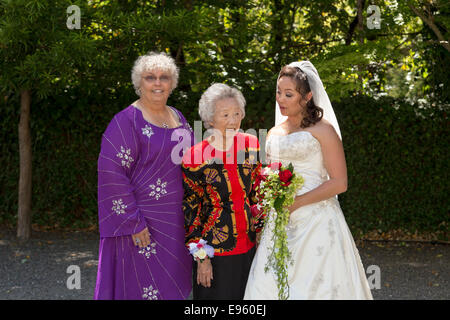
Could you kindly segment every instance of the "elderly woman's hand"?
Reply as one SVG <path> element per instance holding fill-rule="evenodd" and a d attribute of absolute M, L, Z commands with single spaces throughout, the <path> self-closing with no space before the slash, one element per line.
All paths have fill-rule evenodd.
<path fill-rule="evenodd" d="M 132 235 L 133 243 L 141 248 L 148 247 L 146 246 L 150 245 L 150 235 L 148 230 L 146 226 L 141 232 Z"/>
<path fill-rule="evenodd" d="M 200 261 L 196 264 L 198 265 L 197 270 L 197 284 L 201 284 L 205 287 L 211 287 L 211 281 L 213 278 L 213 271 L 211 262 L 209 258 L 205 258 L 202 263 Z"/>

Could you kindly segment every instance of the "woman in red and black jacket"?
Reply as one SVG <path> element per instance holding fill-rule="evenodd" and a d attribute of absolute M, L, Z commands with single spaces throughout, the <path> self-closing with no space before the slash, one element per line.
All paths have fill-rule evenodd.
<path fill-rule="evenodd" d="M 212 84 L 201 97 L 199 105 L 199 114 L 211 134 L 208 138 L 192 147 L 184 156 L 182 162 L 184 194 L 183 208 L 185 216 L 186 243 L 194 257 L 193 288 L 193 299 L 243 299 L 248 275 L 255 252 L 256 229 L 262 223 L 258 217 L 253 217 L 250 209 L 255 203 L 253 184 L 261 169 L 261 164 L 258 159 L 259 151 L 259 143 L 256 136 L 239 132 L 241 121 L 245 115 L 245 99 L 240 91 L 224 84 Z"/>

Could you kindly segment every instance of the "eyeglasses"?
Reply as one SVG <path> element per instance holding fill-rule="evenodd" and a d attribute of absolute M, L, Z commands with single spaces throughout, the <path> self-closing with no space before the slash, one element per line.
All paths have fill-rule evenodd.
<path fill-rule="evenodd" d="M 159 78 L 153 75 L 148 75 L 142 78 L 146 80 L 146 81 L 150 83 L 154 83 L 159 79 L 160 82 L 162 83 L 166 83 L 170 82 L 171 78 L 170 76 L 166 75 L 161 75 Z"/>

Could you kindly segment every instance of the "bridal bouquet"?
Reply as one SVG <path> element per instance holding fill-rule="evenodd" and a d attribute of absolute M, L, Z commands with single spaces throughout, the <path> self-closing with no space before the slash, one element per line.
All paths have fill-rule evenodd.
<path fill-rule="evenodd" d="M 293 204 L 297 190 L 303 186 L 304 182 L 303 178 L 299 175 L 295 174 L 293 166 L 291 162 L 287 167 L 283 167 L 279 161 L 271 164 L 262 170 L 262 174 L 257 177 L 256 186 L 256 196 L 258 200 L 257 209 L 261 217 L 268 217 L 268 221 L 265 222 L 265 227 L 270 224 L 273 231 L 273 245 L 270 249 L 267 263 L 265 267 L 265 272 L 272 268 L 277 276 L 278 295 L 279 299 L 283 300 L 287 299 L 289 295 L 288 276 L 288 266 L 291 262 L 291 256 L 287 244 L 287 240 L 286 227 L 289 221 L 290 213 L 287 207 Z"/>

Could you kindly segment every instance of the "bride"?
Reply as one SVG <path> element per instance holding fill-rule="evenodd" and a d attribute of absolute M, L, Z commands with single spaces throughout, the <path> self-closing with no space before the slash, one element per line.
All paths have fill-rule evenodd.
<path fill-rule="evenodd" d="M 271 162 L 281 162 L 285 166 L 292 162 L 296 173 L 302 176 L 305 182 L 302 188 L 298 190 L 294 203 L 288 208 L 291 213 L 287 229 L 288 245 L 293 262 L 288 268 L 289 299 L 299 300 L 306 299 L 373 299 L 361 260 L 337 199 L 337 195 L 347 190 L 347 172 L 344 152 L 339 127 L 330 102 L 316 69 L 309 61 L 293 62 L 282 68 L 277 81 L 276 102 L 276 126 L 269 131 L 266 146 L 267 156 Z M 265 268 L 272 241 L 272 225 L 266 224 L 250 272 L 244 299 L 278 299 L 278 292 L 275 274 L 270 270 L 266 273 Z"/>

